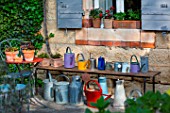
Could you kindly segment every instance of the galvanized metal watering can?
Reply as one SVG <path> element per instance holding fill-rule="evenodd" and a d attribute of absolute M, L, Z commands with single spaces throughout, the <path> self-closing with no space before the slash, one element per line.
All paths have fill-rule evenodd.
<path fill-rule="evenodd" d="M 142 95 L 141 91 L 138 89 L 133 89 L 133 91 L 132 89 L 128 98 L 132 99 L 136 101 L 137 97 L 141 97 Z M 136 94 L 137 94 L 137 95 L 136 96 Z"/>
<path fill-rule="evenodd" d="M 77 54 L 76 61 L 77 61 L 78 69 L 81 70 L 86 70 L 88 68 L 89 64 L 89 60 L 85 60 L 84 55 L 82 53 L 78 53 L 80 54 Z M 81 54 L 82 59 L 80 60 L 79 61 L 79 57 Z"/>
<path fill-rule="evenodd" d="M 140 68 L 140 65 L 136 56 L 137 55 L 132 55 L 130 61 L 130 72 L 132 73 L 136 73 L 140 72 L 143 67 L 145 64 L 143 64 Z M 136 61 L 137 62 L 132 62 L 132 58 L 135 57 Z"/>
<path fill-rule="evenodd" d="M 52 74 L 48 73 L 49 79 L 44 79 L 43 82 L 44 86 L 43 84 L 43 96 L 45 100 L 52 101 L 54 100 L 54 96 L 53 87 L 53 83 L 58 81 L 54 79 L 53 80 L 51 75 Z"/>
<path fill-rule="evenodd" d="M 66 75 L 62 74 L 63 75 L 60 75 L 56 78 L 61 77 L 63 77 L 67 79 L 67 81 L 64 81 L 54 82 L 54 86 L 55 96 L 55 102 L 58 104 L 67 104 L 69 101 L 68 95 L 69 89 L 69 81 L 70 81 L 68 77 Z"/>
<path fill-rule="evenodd" d="M 115 90 L 114 99 L 113 106 L 114 108 L 123 109 L 125 108 L 125 104 L 126 96 L 124 86 L 124 80 L 119 80 L 119 78 L 116 82 L 116 86 Z"/>
<path fill-rule="evenodd" d="M 89 66 L 87 67 L 91 70 L 97 69 L 96 68 L 96 59 L 94 57 L 93 59 L 90 52 Z"/>
<path fill-rule="evenodd" d="M 70 47 L 67 47 L 66 49 L 66 53 L 64 55 L 64 67 L 67 68 L 74 68 L 75 66 L 75 54 L 73 53 L 72 52 Z M 69 52 L 68 53 L 68 51 L 69 51 Z"/>
<path fill-rule="evenodd" d="M 82 95 L 83 97 L 82 90 L 82 84 L 80 76 L 72 76 L 72 81 L 69 86 L 69 100 L 70 104 L 72 104 L 77 105 L 82 103 Z"/>

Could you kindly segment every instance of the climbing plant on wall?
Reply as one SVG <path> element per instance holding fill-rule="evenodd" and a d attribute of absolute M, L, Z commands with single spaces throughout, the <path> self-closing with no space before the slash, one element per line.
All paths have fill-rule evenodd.
<path fill-rule="evenodd" d="M 40 28 L 41 30 L 41 26 L 43 19 L 43 0 L 0 0 L 0 41 L 1 41 L 8 38 L 17 38 L 29 41 L 31 41 L 35 48 L 40 49 L 41 49 L 44 42 L 42 35 L 39 32 Z"/>

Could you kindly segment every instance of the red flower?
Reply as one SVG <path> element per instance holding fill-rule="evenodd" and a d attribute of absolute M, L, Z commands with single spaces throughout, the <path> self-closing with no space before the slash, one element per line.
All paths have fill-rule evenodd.
<path fill-rule="evenodd" d="M 102 18 L 103 16 L 102 12 L 101 14 L 100 12 L 99 17 Z"/>
<path fill-rule="evenodd" d="M 110 13 L 110 10 L 106 10 L 106 13 Z"/>
<path fill-rule="evenodd" d="M 109 8 L 111 9 L 109 10 L 115 10 L 115 7 L 113 6 Z"/>

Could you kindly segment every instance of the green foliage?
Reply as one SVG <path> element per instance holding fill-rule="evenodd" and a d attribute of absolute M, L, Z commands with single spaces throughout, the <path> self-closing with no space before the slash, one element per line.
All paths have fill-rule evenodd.
<path fill-rule="evenodd" d="M 155 93 L 150 91 L 146 93 L 141 97 L 137 98 L 137 100 L 135 101 L 131 99 L 127 99 L 126 101 L 127 105 L 127 107 L 125 111 L 125 113 L 155 113 L 156 111 L 160 111 L 162 113 L 169 113 L 170 111 L 170 96 L 167 94 L 166 93 L 162 94 L 158 91 Z"/>
<path fill-rule="evenodd" d="M 43 20 L 43 1 L 41 0 L 0 0 L 0 37 L 1 35 L 0 41 L 1 41 L 8 38 L 17 38 L 19 39 L 31 41 L 34 46 L 36 49 L 40 49 L 42 48 L 42 44 L 44 43 L 42 35 L 38 32 L 41 28 L 41 24 Z"/>
<path fill-rule="evenodd" d="M 102 96 L 101 95 L 100 99 L 97 100 L 97 103 L 92 103 L 90 104 L 98 109 L 98 112 L 95 113 L 112 113 L 108 110 L 104 110 L 109 106 L 110 103 L 109 100 L 104 100 L 104 97 Z M 93 113 L 90 109 L 86 108 L 85 113 Z"/>
<path fill-rule="evenodd" d="M 40 58 L 49 58 L 49 55 L 46 53 L 42 53 L 37 56 Z"/>
<path fill-rule="evenodd" d="M 124 20 L 126 15 L 126 13 L 121 12 L 114 14 L 115 21 L 116 20 Z"/>
<path fill-rule="evenodd" d="M 51 58 L 61 58 L 62 56 L 60 53 L 56 52 L 56 53 L 51 55 Z"/>
<path fill-rule="evenodd" d="M 115 13 L 114 16 L 115 20 L 141 20 L 141 14 L 140 10 L 137 10 L 133 11 L 132 9 L 128 9 L 127 12 L 122 13 L 124 12 Z"/>
<path fill-rule="evenodd" d="M 94 9 L 90 10 L 90 15 L 89 16 L 95 19 L 98 18 L 102 18 L 103 16 L 103 14 L 101 13 L 103 13 L 101 9 L 99 8 Z"/>
<path fill-rule="evenodd" d="M 130 9 L 128 10 L 127 11 L 127 20 L 140 20 L 141 18 L 141 14 L 140 10 L 132 11 L 134 10 Z"/>

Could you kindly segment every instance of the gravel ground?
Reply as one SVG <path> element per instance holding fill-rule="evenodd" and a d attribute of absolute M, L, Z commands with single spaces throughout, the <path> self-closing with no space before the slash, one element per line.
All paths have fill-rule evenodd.
<path fill-rule="evenodd" d="M 36 96 L 36 97 L 31 99 L 30 110 L 30 112 L 28 113 L 85 113 L 85 109 L 88 108 L 92 110 L 94 112 L 95 112 L 98 110 L 94 108 L 90 108 L 84 104 L 83 103 L 79 105 L 71 105 L 69 104 L 61 105 L 54 102 L 46 101 L 39 95 L 40 96 Z M 108 109 L 112 112 L 118 111 L 122 111 L 123 113 L 123 110 L 117 109 L 117 110 L 115 109 L 111 106 L 109 106 Z M 29 112 L 24 112 L 24 111 L 21 113 L 27 113 Z M 28 105 L 24 105 L 24 109 L 26 106 Z M 34 100 L 38 100 L 38 102 L 36 101 Z"/>

